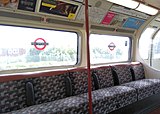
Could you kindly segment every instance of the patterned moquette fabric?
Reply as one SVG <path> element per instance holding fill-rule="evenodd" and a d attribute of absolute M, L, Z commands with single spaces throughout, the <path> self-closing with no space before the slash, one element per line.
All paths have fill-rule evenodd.
<path fill-rule="evenodd" d="M 99 85 L 99 89 L 109 87 L 114 86 L 114 83 L 112 74 L 111 67 L 103 67 L 95 69 L 94 68 L 93 72 L 95 76 L 96 74 Z"/>
<path fill-rule="evenodd" d="M 156 94 L 160 92 L 160 79 L 143 79 L 143 80 L 151 82 L 154 86 L 155 87 L 154 90 L 154 94 Z"/>
<path fill-rule="evenodd" d="M 132 64 L 133 75 L 136 81 L 137 80 L 144 79 L 145 77 L 144 69 L 142 64 L 140 63 L 138 64 Z"/>
<path fill-rule="evenodd" d="M 69 97 L 62 99 L 50 102 L 44 103 L 37 105 L 32 106 L 25 108 L 15 111 L 13 111 L 9 113 L 6 114 L 86 114 L 85 112 L 89 111 L 88 110 L 88 106 L 87 108 L 88 101 L 82 98 L 74 96 L 70 97 Z"/>
<path fill-rule="evenodd" d="M 35 103 L 38 104 L 39 104 L 52 101 L 64 98 L 66 97 L 66 88 L 65 77 L 69 74 L 67 73 L 63 73 L 65 74 L 56 75 L 56 76 L 40 77 L 36 78 L 32 78 L 33 86 L 34 86 L 35 98 Z"/>
<path fill-rule="evenodd" d="M 136 90 L 132 88 L 123 86 L 113 86 L 115 87 L 110 87 L 97 90 L 93 91 L 92 92 L 92 102 L 93 110 L 93 114 L 108 114 L 108 113 L 125 106 L 137 101 L 137 97 Z M 88 94 L 87 93 L 79 95 L 81 97 L 85 99 L 88 99 Z M 89 113 L 85 113 L 83 114 L 87 114 Z"/>
<path fill-rule="evenodd" d="M 118 83 L 121 84 L 129 82 L 133 81 L 132 80 L 131 67 L 130 65 L 114 65 L 116 66 L 111 66 L 113 70 L 113 73 L 114 71 L 117 76 L 114 77 L 118 78 Z"/>
<path fill-rule="evenodd" d="M 71 71 L 69 72 L 69 76 L 71 80 L 72 84 L 72 87 L 73 95 L 79 95 L 77 94 L 87 93 L 88 91 L 88 77 L 87 70 L 78 70 L 80 71 L 76 70 L 78 71 Z M 92 90 L 95 90 L 93 79 L 92 77 Z"/>
<path fill-rule="evenodd" d="M 140 100 L 150 96 L 154 94 L 154 91 L 155 87 L 153 83 L 148 81 L 142 80 L 139 80 L 131 82 L 127 83 L 121 85 L 134 88 L 137 90 L 138 98 L 138 100 Z"/>
<path fill-rule="evenodd" d="M 19 80 L 15 81 L 12 81 L 0 83 L 0 113 L 9 112 L 15 110 L 17 110 L 23 108 L 27 106 L 26 101 L 25 83 L 25 80 Z"/>

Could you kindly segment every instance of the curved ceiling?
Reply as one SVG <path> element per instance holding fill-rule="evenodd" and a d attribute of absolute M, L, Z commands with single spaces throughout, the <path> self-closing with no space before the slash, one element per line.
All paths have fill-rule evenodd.
<path fill-rule="evenodd" d="M 160 10 L 160 0 L 145 0 L 146 2 L 154 6 L 159 8 Z"/>

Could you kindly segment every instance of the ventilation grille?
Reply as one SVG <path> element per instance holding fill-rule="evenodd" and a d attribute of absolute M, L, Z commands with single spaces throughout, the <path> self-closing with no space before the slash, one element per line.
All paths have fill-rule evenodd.
<path fill-rule="evenodd" d="M 135 30 L 123 29 L 116 29 L 117 32 L 127 33 L 134 34 L 135 32 Z"/>
<path fill-rule="evenodd" d="M 32 16 L 23 14 L 14 13 L 10 12 L 0 11 L 0 16 L 11 18 L 23 19 L 28 20 L 37 21 L 41 21 L 41 17 Z"/>
<path fill-rule="evenodd" d="M 103 30 L 110 31 L 115 31 L 115 28 L 106 27 L 102 26 L 91 25 L 91 29 Z"/>
<path fill-rule="evenodd" d="M 79 23 L 68 21 L 59 20 L 55 19 L 48 19 L 48 23 L 51 23 L 64 25 L 78 27 L 83 27 L 83 23 Z"/>
<path fill-rule="evenodd" d="M 13 18 L 17 19 L 21 19 L 25 20 L 34 21 L 41 22 L 43 17 L 39 16 L 29 15 L 17 13 L 2 11 L 0 11 L 0 16 L 3 17 Z M 47 18 L 47 22 L 50 23 L 55 24 L 59 24 L 69 26 L 79 27 L 83 27 L 83 23 L 79 23 L 70 21 L 68 20 L 69 21 L 61 20 L 57 19 Z"/>
<path fill-rule="evenodd" d="M 131 29 L 119 28 L 108 27 L 95 25 L 91 25 L 91 29 L 101 30 L 105 31 L 103 30 L 108 31 L 114 31 L 124 33 L 134 34 L 135 32 L 136 31 L 132 29 L 131 31 Z"/>

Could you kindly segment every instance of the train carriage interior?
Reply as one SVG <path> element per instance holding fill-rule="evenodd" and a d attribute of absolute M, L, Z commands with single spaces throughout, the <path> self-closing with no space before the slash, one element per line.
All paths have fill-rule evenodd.
<path fill-rule="evenodd" d="M 0 0 L 0 87 L 0 114 L 160 114 L 160 0 Z"/>

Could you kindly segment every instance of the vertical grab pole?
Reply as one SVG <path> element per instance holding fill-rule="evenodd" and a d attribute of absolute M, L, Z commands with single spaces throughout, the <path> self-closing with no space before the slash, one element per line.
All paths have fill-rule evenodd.
<path fill-rule="evenodd" d="M 88 9 L 88 0 L 85 0 L 85 25 L 87 40 L 87 65 L 88 79 L 88 90 L 89 104 L 89 114 L 92 114 L 92 98 L 91 94 L 92 88 L 91 78 L 90 67 L 90 57 L 89 42 L 89 17 L 88 12 L 89 14 Z"/>

